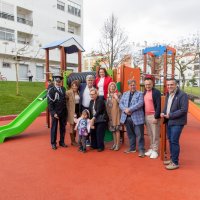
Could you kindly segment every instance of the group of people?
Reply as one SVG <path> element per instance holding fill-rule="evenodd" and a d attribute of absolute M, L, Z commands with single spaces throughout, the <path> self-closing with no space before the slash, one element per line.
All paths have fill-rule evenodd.
<path fill-rule="evenodd" d="M 125 126 L 129 142 L 129 148 L 123 153 L 136 153 L 136 142 L 138 145 L 138 156 L 142 158 L 148 156 L 153 159 L 158 157 L 159 142 L 160 138 L 160 119 L 163 118 L 166 126 L 170 149 L 170 160 L 164 161 L 167 169 L 171 170 L 179 168 L 179 155 L 180 149 L 179 140 L 183 127 L 187 122 L 188 102 L 188 98 L 186 94 L 180 90 L 175 79 L 169 79 L 167 82 L 168 93 L 166 97 L 165 105 L 163 111 L 161 111 L 161 92 L 155 88 L 153 80 L 149 77 L 145 78 L 144 84 L 145 86 L 145 92 L 136 91 L 136 80 L 129 80 L 128 83 L 129 90 L 121 94 L 117 89 L 117 85 L 107 73 L 104 68 L 99 68 L 98 77 L 95 79 L 93 75 L 88 75 L 85 83 L 80 84 L 78 80 L 73 81 L 69 90 L 67 91 L 61 85 L 63 78 L 59 76 L 55 78 L 55 85 L 48 90 L 48 102 L 50 113 L 52 118 L 51 133 L 51 141 L 52 149 L 57 150 L 56 142 L 57 138 L 57 127 L 59 122 L 60 134 L 59 146 L 63 147 L 67 147 L 64 140 L 66 123 L 70 123 L 70 131 L 71 145 L 78 146 L 78 150 L 84 153 L 86 152 L 86 146 L 90 145 L 90 149 L 95 149 L 99 152 L 105 151 L 104 140 L 106 128 L 113 133 L 113 145 L 109 148 L 117 152 L 120 148 L 120 133 L 123 124 Z M 149 148 L 145 153 L 144 128 L 144 124 L 146 126 L 150 143 Z M 78 132 L 78 144 L 76 138 Z"/>

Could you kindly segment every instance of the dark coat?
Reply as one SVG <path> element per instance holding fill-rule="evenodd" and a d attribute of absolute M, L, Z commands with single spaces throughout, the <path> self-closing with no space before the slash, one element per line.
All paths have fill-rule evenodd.
<path fill-rule="evenodd" d="M 159 119 L 160 118 L 161 108 L 161 95 L 160 91 L 154 88 L 152 88 L 152 93 L 153 103 L 155 111 L 155 116 L 154 114 L 155 119 Z M 144 92 L 144 97 L 146 94 L 146 89 Z M 145 109 L 145 103 L 144 105 L 144 111 Z"/>
<path fill-rule="evenodd" d="M 51 90 L 48 91 L 48 95 L 47 95 L 49 110 L 52 117 L 55 115 L 53 114 L 57 114 L 59 117 L 66 116 L 67 112 L 66 103 L 66 91 L 64 87 L 61 87 L 62 93 L 57 90 L 55 86 L 49 89 Z"/>
<path fill-rule="evenodd" d="M 170 125 L 183 125 L 187 124 L 187 120 L 188 106 L 188 95 L 182 91 L 178 88 L 173 99 L 169 115 L 169 119 L 165 119 L 165 122 L 167 122 L 169 126 Z M 167 106 L 169 95 L 169 93 L 168 92 L 166 97 L 165 104 L 163 111 L 163 113 L 165 113 L 166 115 Z"/>
<path fill-rule="evenodd" d="M 93 117 L 93 114 L 92 109 L 93 111 L 94 100 L 91 100 L 90 103 L 89 107 L 90 117 L 91 118 L 95 117 L 97 119 L 99 115 L 106 114 L 107 116 L 106 108 L 104 100 L 100 99 L 102 98 L 97 97 L 94 108 L 96 112 L 96 113 Z"/>

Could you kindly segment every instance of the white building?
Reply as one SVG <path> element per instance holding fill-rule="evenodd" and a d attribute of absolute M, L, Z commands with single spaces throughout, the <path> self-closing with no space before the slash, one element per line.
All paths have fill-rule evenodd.
<path fill-rule="evenodd" d="M 33 81 L 44 81 L 45 63 L 45 51 L 41 47 L 51 42 L 67 38 L 73 37 L 81 44 L 83 44 L 83 0 L 14 0 L 0 0 L 0 71 L 3 76 L 7 77 L 7 80 L 16 81 L 16 72 L 15 67 L 17 62 L 19 81 L 28 81 L 27 73 L 30 69 L 33 76 Z M 58 49 L 50 51 L 50 72 L 59 72 L 59 67 L 60 53 Z M 78 57 L 77 54 L 72 54 L 67 56 L 67 67 L 77 70 Z"/>

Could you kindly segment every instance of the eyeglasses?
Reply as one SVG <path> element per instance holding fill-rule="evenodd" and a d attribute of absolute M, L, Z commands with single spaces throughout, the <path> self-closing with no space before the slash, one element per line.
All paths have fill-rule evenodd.
<path fill-rule="evenodd" d="M 96 93 L 90 93 L 91 96 L 96 95 Z"/>

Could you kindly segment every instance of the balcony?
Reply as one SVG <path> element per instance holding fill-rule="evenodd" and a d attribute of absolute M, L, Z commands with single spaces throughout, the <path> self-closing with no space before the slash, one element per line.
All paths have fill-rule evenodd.
<path fill-rule="evenodd" d="M 33 26 L 32 13 L 33 12 L 24 8 L 18 7 L 17 8 L 17 22 L 30 26 Z"/>
<path fill-rule="evenodd" d="M 32 34 L 28 34 L 23 32 L 18 31 L 17 34 L 17 41 L 19 44 L 28 45 L 32 45 L 33 35 Z"/>
<path fill-rule="evenodd" d="M 27 20 L 25 18 L 17 17 L 17 22 L 31 26 L 33 26 L 33 21 Z"/>
<path fill-rule="evenodd" d="M 14 15 L 8 13 L 2 12 L 0 12 L 0 18 L 6 19 L 9 20 L 14 21 Z"/>
<path fill-rule="evenodd" d="M 69 33 L 79 36 L 81 35 L 81 25 L 73 22 L 72 21 L 68 21 L 68 33 Z"/>

